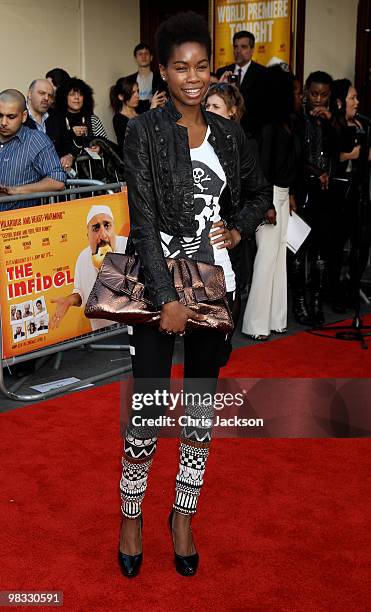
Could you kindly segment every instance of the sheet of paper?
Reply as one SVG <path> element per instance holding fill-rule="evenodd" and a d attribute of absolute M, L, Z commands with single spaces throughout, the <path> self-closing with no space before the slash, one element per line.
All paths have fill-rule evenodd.
<path fill-rule="evenodd" d="M 85 147 L 85 150 L 92 159 L 96 160 L 100 160 L 101 158 L 101 156 L 95 151 L 88 147 Z"/>
<path fill-rule="evenodd" d="M 75 377 L 60 379 L 58 380 L 29 387 L 41 393 L 46 392 L 50 390 L 67 386 L 75 382 L 79 382 L 81 380 Z M 86 384 L 79 387 L 76 387 L 76 389 L 81 389 L 86 387 L 93 386 L 92 384 Z"/>
<path fill-rule="evenodd" d="M 293 211 L 292 214 L 289 218 L 287 234 L 287 246 L 293 253 L 297 252 L 310 232 L 311 230 L 310 226 L 298 215 Z"/>

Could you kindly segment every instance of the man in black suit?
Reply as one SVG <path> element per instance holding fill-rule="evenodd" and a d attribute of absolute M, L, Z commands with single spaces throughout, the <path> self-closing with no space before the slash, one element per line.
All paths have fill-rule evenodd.
<path fill-rule="evenodd" d="M 152 72 L 151 67 L 151 63 L 153 59 L 153 54 L 149 46 L 144 43 L 139 43 L 134 49 L 134 56 L 139 70 L 127 77 L 137 81 L 139 89 L 139 95 L 140 99 L 139 104 L 136 110 L 139 114 L 149 110 L 154 95 L 158 106 L 163 106 L 166 101 L 166 85 L 161 78 L 159 71 Z"/>
<path fill-rule="evenodd" d="M 252 60 L 255 44 L 255 38 L 253 34 L 247 31 L 241 31 L 234 34 L 233 39 L 233 47 L 235 60 L 235 64 L 225 66 L 218 69 L 216 73 L 218 78 L 222 81 L 226 81 L 230 80 L 231 75 L 236 75 L 236 82 L 239 86 L 245 102 L 246 111 L 241 121 L 241 124 L 247 134 L 254 137 L 258 136 L 261 127 L 265 120 L 264 112 L 265 100 L 265 88 L 267 69 L 263 66 L 257 63 Z"/>

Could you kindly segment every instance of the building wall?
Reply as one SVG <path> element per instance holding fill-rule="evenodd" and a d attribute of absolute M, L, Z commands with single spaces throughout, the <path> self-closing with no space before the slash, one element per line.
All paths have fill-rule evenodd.
<path fill-rule="evenodd" d="M 109 88 L 119 77 L 134 71 L 136 66 L 133 58 L 132 51 L 140 36 L 139 0 L 42 0 L 0 0 L 0 20 L 2 24 L 0 39 L 1 68 L 0 73 L 0 91 L 6 88 L 17 88 L 26 94 L 29 83 L 35 78 L 42 77 L 50 68 L 63 67 L 71 74 L 86 79 L 95 91 L 96 112 L 102 120 L 109 135 L 113 137 L 112 124 L 112 113 L 109 107 Z"/>
<path fill-rule="evenodd" d="M 96 112 L 102 120 L 107 130 L 113 137 L 112 122 L 112 111 L 109 107 L 109 88 L 120 77 L 134 72 L 137 68 L 133 55 L 133 49 L 140 40 L 140 23 L 139 0 L 84 0 L 84 19 L 85 31 L 83 35 L 85 54 L 85 80 L 94 87 L 96 102 Z"/>
<path fill-rule="evenodd" d="M 63 67 L 69 72 L 73 74 L 80 72 L 80 58 L 81 54 L 80 35 L 80 13 L 79 0 L 68 0 L 48 2 L 40 0 L 0 0 L 0 19 L 1 23 L 0 46 L 1 67 L 0 74 L 0 89 L 11 88 L 16 88 L 25 93 L 30 82 L 35 78 L 45 75 L 48 69 L 59 66 Z"/>
<path fill-rule="evenodd" d="M 341 78 L 345 77 L 354 80 L 354 72 L 356 48 L 356 32 L 358 0 L 306 0 L 305 42 L 304 63 L 304 73 L 305 79 L 311 71 L 320 69 L 330 73 L 335 78 Z"/>

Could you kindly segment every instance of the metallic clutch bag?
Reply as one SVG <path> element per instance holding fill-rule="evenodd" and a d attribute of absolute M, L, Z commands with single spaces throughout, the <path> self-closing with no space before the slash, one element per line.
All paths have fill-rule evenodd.
<path fill-rule="evenodd" d="M 161 312 L 153 308 L 146 291 L 139 258 L 135 255 L 126 255 L 115 253 L 108 253 L 105 257 L 95 283 L 85 306 L 85 315 L 89 318 L 106 319 L 131 325 L 140 324 L 158 324 Z M 214 329 L 224 334 L 231 334 L 234 325 L 227 301 L 224 274 L 222 267 L 184 259 L 165 259 L 181 303 L 201 314 L 206 315 L 206 319 L 202 321 L 188 320 L 187 329 Z"/>

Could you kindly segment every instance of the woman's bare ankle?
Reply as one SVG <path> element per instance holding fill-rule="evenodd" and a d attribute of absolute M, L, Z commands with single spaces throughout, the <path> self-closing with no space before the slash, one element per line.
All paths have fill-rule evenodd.
<path fill-rule="evenodd" d="M 196 549 L 193 540 L 193 536 L 191 526 L 192 515 L 187 515 L 174 511 L 172 523 L 172 528 L 174 547 L 176 554 L 183 556 L 189 556 L 196 553 Z"/>
<path fill-rule="evenodd" d="M 122 553 L 130 555 L 136 555 L 142 552 L 141 531 L 141 521 L 140 516 L 134 519 L 130 519 L 126 517 L 123 517 L 122 522 L 120 533 L 120 544 L 119 548 Z"/>

